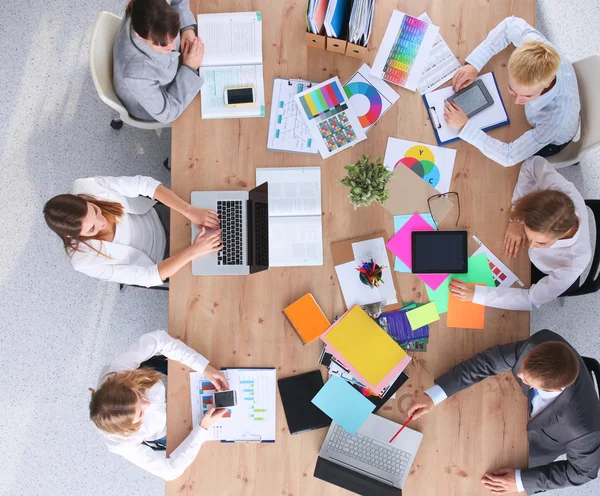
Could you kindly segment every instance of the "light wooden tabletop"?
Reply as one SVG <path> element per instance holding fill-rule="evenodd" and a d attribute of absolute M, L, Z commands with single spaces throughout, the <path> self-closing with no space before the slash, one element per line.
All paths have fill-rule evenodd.
<path fill-rule="evenodd" d="M 172 189 L 188 201 L 192 190 L 239 190 L 254 187 L 256 167 L 281 166 L 321 166 L 324 251 L 323 267 L 274 268 L 248 277 L 193 277 L 189 265 L 170 279 L 169 332 L 203 354 L 217 367 L 276 366 L 278 378 L 316 369 L 321 345 L 318 340 L 305 347 L 282 314 L 283 307 L 310 291 L 330 319 L 344 311 L 344 304 L 331 259 L 329 243 L 385 230 L 393 236 L 392 216 L 379 205 L 353 210 L 347 197 L 347 189 L 336 184 L 343 175 L 343 166 L 364 154 L 383 157 L 388 136 L 436 144 L 420 94 L 398 88 L 401 98 L 371 130 L 366 141 L 325 161 L 319 157 L 267 151 L 268 118 L 202 121 L 200 117 L 200 98 L 196 98 L 172 127 Z M 489 494 L 479 481 L 484 471 L 508 466 L 523 468 L 527 466 L 526 401 L 515 382 L 507 374 L 486 381 L 448 400 L 411 426 L 425 435 L 404 490 L 405 495 L 470 496 Z M 279 397 L 277 401 L 277 440 L 275 444 L 224 445 L 206 442 L 193 465 L 180 478 L 166 485 L 167 495 L 227 495 L 286 496 L 341 495 L 350 493 L 313 477 L 315 462 L 327 429 L 290 436 Z M 270 102 L 274 76 L 321 81 L 336 75 L 344 82 L 362 65 L 360 60 L 305 47 L 305 0 L 191 0 L 192 12 L 262 11 L 263 17 L 263 49 L 266 102 Z M 501 250 L 508 208 L 520 167 L 504 168 L 485 158 L 477 149 L 461 142 L 450 146 L 458 150 L 451 189 L 460 193 L 461 215 L 459 226 L 476 235 L 525 282 L 529 283 L 529 262 L 523 249 L 517 260 L 507 260 Z M 529 313 L 487 309 L 485 330 L 447 329 L 445 315 L 432 326 L 428 352 L 414 353 L 408 381 L 378 414 L 402 423 L 412 396 L 431 386 L 435 378 L 460 361 L 491 346 L 529 337 Z M 513 14 L 535 23 L 535 0 L 430 0 L 426 2 L 381 0 L 377 2 L 373 32 L 365 62 L 372 64 L 393 8 L 418 17 L 425 9 L 461 62 L 500 20 Z M 169 364 L 168 413 L 168 448 L 170 453 L 191 431 L 188 369 L 175 361 Z M 508 49 L 492 60 L 483 72 L 494 70 L 512 124 L 492 131 L 491 135 L 508 142 L 528 129 L 522 106 L 513 105 L 507 91 Z M 422 282 L 409 274 L 396 274 L 401 301 L 428 301 Z M 175 254 L 190 244 L 190 224 L 176 213 L 172 217 L 171 250 Z"/>

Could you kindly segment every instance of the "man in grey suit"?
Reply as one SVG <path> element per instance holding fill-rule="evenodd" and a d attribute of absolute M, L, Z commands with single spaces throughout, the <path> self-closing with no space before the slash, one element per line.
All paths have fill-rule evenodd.
<path fill-rule="evenodd" d="M 581 485 L 597 477 L 600 466 L 600 404 L 591 375 L 579 354 L 560 335 L 548 330 L 541 330 L 527 340 L 493 347 L 457 365 L 447 373 L 435 380 L 435 385 L 413 401 L 408 411 L 415 419 L 429 412 L 436 405 L 448 397 L 486 378 L 511 370 L 514 377 L 529 400 L 530 419 L 527 425 L 527 433 L 529 444 L 529 468 L 522 469 L 506 468 L 485 474 L 481 482 L 495 494 L 519 491 L 525 491 L 529 494 L 549 489 Z M 565 453 L 567 461 L 555 461 L 557 457 Z"/>
<path fill-rule="evenodd" d="M 196 25 L 195 18 L 189 7 L 189 0 L 131 0 L 113 46 L 113 85 L 116 93 L 131 115 L 142 120 L 153 120 L 165 123 L 172 122 L 179 116 L 201 89 L 204 80 L 197 74 L 204 54 L 204 46 L 193 30 Z M 179 67 L 180 47 L 184 63 Z"/>

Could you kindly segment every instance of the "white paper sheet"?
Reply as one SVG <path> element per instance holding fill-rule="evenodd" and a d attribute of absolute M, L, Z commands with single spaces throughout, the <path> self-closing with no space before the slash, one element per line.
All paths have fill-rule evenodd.
<path fill-rule="evenodd" d="M 285 168 L 256 168 L 256 185 L 268 182 L 269 217 L 304 216 L 321 216 L 321 167 L 289 167 Z"/>
<path fill-rule="evenodd" d="M 432 91 L 451 79 L 461 66 L 458 60 L 439 33 L 438 33 L 421 76 L 418 87 L 419 92 L 422 94 Z M 432 22 L 427 13 L 424 13 L 417 18 L 430 23 Z"/>
<path fill-rule="evenodd" d="M 314 266 L 323 265 L 323 247 L 322 224 L 321 216 L 297 216 L 293 217 L 269 217 L 269 266 L 274 267 L 297 266 Z"/>

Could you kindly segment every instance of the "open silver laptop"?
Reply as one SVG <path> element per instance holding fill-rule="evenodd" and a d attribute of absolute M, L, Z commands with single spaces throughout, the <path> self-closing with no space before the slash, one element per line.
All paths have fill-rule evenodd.
<path fill-rule="evenodd" d="M 199 257 L 192 262 L 192 275 L 245 275 L 268 269 L 269 263 L 268 236 L 268 183 L 264 183 L 250 191 L 239 191 L 211 192 L 203 191 L 191 193 L 191 203 L 194 207 L 211 209 L 216 211 L 220 219 L 224 249 L 218 252 L 210 253 Z M 192 226 L 192 243 L 200 231 L 197 226 Z"/>
<path fill-rule="evenodd" d="M 398 495 L 406 480 L 423 437 L 422 434 L 406 427 L 392 443 L 388 442 L 402 425 L 372 414 L 353 436 L 333 421 L 320 451 L 314 476 L 360 494 L 379 495 Z"/>

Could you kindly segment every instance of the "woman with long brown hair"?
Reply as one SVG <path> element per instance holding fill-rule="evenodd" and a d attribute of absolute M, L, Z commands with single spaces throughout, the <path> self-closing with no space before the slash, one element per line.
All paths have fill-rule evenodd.
<path fill-rule="evenodd" d="M 164 281 L 198 256 L 220 250 L 222 246 L 218 218 L 215 211 L 193 207 L 155 179 L 143 176 L 124 177 L 98 177 L 76 180 L 71 187 L 71 193 L 56 196 L 47 202 L 43 211 L 47 225 L 61 238 L 70 261 L 74 269 L 92 277 L 108 281 L 148 287 L 162 285 Z M 201 227 L 201 231 L 190 247 L 173 256 L 169 256 L 168 236 L 169 224 L 168 207 L 184 215 L 191 223 Z"/>
<path fill-rule="evenodd" d="M 572 183 L 568 181 L 543 158 L 536 155 L 523 163 L 513 196 L 509 220 L 504 239 L 504 252 L 509 258 L 516 257 L 521 247 L 529 245 L 529 257 L 532 263 L 532 284 L 529 289 L 475 286 L 454 279 L 450 284 L 450 292 L 461 300 L 498 308 L 513 310 L 531 310 L 553 300 L 571 288 L 579 288 L 579 279 L 590 262 L 592 254 L 587 209 L 584 199 Z"/>
<path fill-rule="evenodd" d="M 166 480 L 172 480 L 180 476 L 194 460 L 210 429 L 228 409 L 210 409 L 181 444 L 167 458 L 163 449 L 166 445 L 166 400 L 167 376 L 145 365 L 145 361 L 159 355 L 178 361 L 198 372 L 203 372 L 207 379 L 219 390 L 229 389 L 229 385 L 223 373 L 211 366 L 207 359 L 180 341 L 171 337 L 164 331 L 155 331 L 141 337 L 139 341 L 102 370 L 96 391 L 91 388 L 90 417 L 102 434 L 109 450 L 124 457 L 138 466 Z"/>
<path fill-rule="evenodd" d="M 175 120 L 198 93 L 203 84 L 203 78 L 199 75 L 198 70 L 204 55 L 204 46 L 195 33 L 196 20 L 189 7 L 189 0 L 130 0 L 127 6 L 124 19 L 114 41 L 113 52 L 113 85 L 116 93 L 131 115 L 142 120 L 152 120 L 167 123 Z M 180 53 L 184 63 L 179 67 Z"/>

